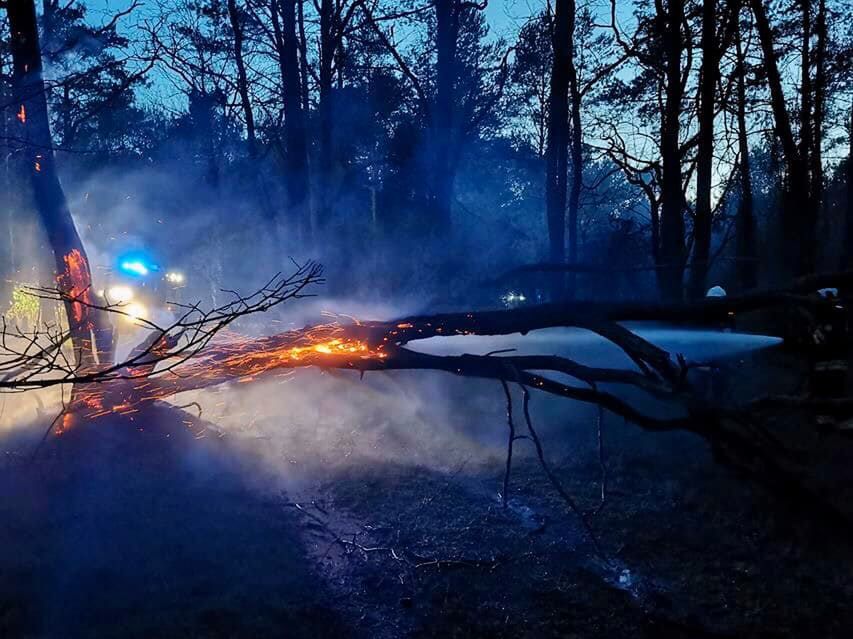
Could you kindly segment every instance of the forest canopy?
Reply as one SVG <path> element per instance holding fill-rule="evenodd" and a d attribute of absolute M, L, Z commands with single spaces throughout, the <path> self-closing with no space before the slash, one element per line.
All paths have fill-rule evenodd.
<path fill-rule="evenodd" d="M 0 636 L 199 636 L 359 636 L 632 636 L 679 637 L 850 635 L 853 403 L 853 160 L 853 14 L 841 0 L 0 0 L 0 441 Z"/>
<path fill-rule="evenodd" d="M 541 4 L 402 0 L 218 0 L 103 3 L 44 0 L 38 14 L 52 141 L 71 207 L 97 275 L 122 253 L 143 248 L 194 273 L 194 293 L 214 302 L 220 288 L 238 288 L 254 274 L 253 261 L 315 258 L 325 263 L 331 292 L 496 303 L 509 289 L 540 302 L 575 292 L 584 298 L 605 297 L 696 297 L 715 284 L 734 292 L 783 283 L 793 276 L 842 267 L 850 232 L 849 173 L 851 22 L 844 3 L 831 0 L 644 3 L 559 1 Z M 10 46 L 5 43 L 0 63 L 4 134 L 2 270 L 8 279 L 43 285 L 50 280 L 36 220 L 22 176 L 30 151 L 15 94 Z M 570 264 L 584 275 L 556 275 L 534 270 L 495 285 L 494 279 L 512 268 L 534 264 Z"/>

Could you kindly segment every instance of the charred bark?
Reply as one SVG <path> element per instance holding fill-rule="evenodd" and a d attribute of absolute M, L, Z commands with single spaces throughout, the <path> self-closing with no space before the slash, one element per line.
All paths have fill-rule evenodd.
<path fill-rule="evenodd" d="M 89 261 L 75 226 L 57 171 L 50 128 L 35 7 L 33 0 L 18 0 L 5 4 L 11 36 L 10 46 L 13 65 L 12 82 L 18 120 L 22 129 L 21 165 L 27 172 L 34 203 L 53 253 L 58 287 L 69 295 L 64 304 L 77 364 L 82 369 L 90 369 L 100 362 L 111 362 L 113 343 L 112 328 L 107 318 L 92 307 L 92 281 Z"/>

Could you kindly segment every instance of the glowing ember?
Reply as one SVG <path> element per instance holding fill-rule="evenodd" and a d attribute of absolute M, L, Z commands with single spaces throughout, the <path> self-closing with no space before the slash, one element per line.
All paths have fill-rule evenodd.
<path fill-rule="evenodd" d="M 246 383 L 268 374 L 289 375 L 293 368 L 309 366 L 362 369 L 372 367 L 389 357 L 384 344 L 374 347 L 366 341 L 351 336 L 347 331 L 351 328 L 334 323 L 323 325 L 259 340 L 229 333 L 226 340 L 210 345 L 204 354 L 182 364 L 172 373 L 165 373 L 155 379 L 141 378 L 134 382 L 133 390 L 107 400 L 103 385 L 91 385 L 80 390 L 81 406 L 89 419 L 113 413 L 125 415 L 138 411 L 141 404 L 187 390 L 202 388 L 233 380 L 239 383 Z M 147 372 L 128 368 L 126 375 L 146 377 Z"/>
<path fill-rule="evenodd" d="M 242 377 L 252 377 L 279 368 L 285 368 L 293 366 L 322 365 L 325 359 L 339 366 L 342 360 L 359 360 L 382 359 L 387 356 L 381 347 L 373 349 L 364 341 L 347 337 L 342 326 L 334 324 L 329 324 L 312 328 L 308 335 L 300 336 L 296 345 L 292 341 L 270 350 L 255 351 L 255 343 L 252 339 L 236 338 L 215 348 L 224 355 L 216 357 L 218 365 Z M 206 366 L 192 365 L 193 372 L 202 375 L 210 368 Z"/>
<path fill-rule="evenodd" d="M 65 413 L 62 417 L 55 431 L 56 435 L 61 435 L 69 430 L 73 426 L 74 420 L 74 415 L 71 413 Z"/>
<path fill-rule="evenodd" d="M 19 110 L 17 114 L 16 115 L 17 119 L 23 124 L 25 124 L 27 119 L 26 110 L 24 105 L 21 105 Z"/>
<path fill-rule="evenodd" d="M 346 341 L 339 339 L 334 339 L 326 342 L 303 347 L 293 347 L 288 351 L 289 355 L 292 359 L 299 359 L 304 356 L 313 352 L 332 355 L 339 354 L 346 354 L 363 353 L 368 352 L 368 348 L 365 343 L 358 341 Z"/>
<path fill-rule="evenodd" d="M 71 304 L 74 322 L 81 323 L 87 314 L 87 304 L 91 304 L 90 283 L 90 277 L 87 261 L 79 249 L 72 249 L 63 259 L 65 266 L 65 272 L 60 275 L 58 279 L 70 297 L 75 299 L 79 298 L 81 302 L 75 302 Z"/>

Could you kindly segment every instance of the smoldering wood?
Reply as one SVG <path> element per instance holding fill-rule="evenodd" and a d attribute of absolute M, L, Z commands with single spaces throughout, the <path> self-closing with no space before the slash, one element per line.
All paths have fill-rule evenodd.
<path fill-rule="evenodd" d="M 727 317 L 732 313 L 788 306 L 805 309 L 806 314 L 838 302 L 805 293 L 821 286 L 850 286 L 853 271 L 800 278 L 790 289 L 670 304 L 594 303 L 558 303 L 518 309 L 412 316 L 390 321 L 354 321 L 350 323 L 311 326 L 267 337 L 230 342 L 215 342 L 214 337 L 236 319 L 309 294 L 309 287 L 321 280 L 319 266 L 306 264 L 287 277 L 279 278 L 249 297 L 236 296 L 232 304 L 205 312 L 190 306 L 182 318 L 169 327 L 150 326 L 152 332 L 125 360 L 82 375 L 62 362 L 60 342 L 39 350 L 12 351 L 0 389 L 7 391 L 73 384 L 77 400 L 66 410 L 92 419 L 123 407 L 134 406 L 233 381 L 267 380 L 295 368 L 312 367 L 358 371 L 431 370 L 518 386 L 523 390 L 527 410 L 531 391 L 595 405 L 649 432 L 685 431 L 701 438 L 709 445 L 717 461 L 801 507 L 808 516 L 846 530 L 853 530 L 849 517 L 803 481 L 802 460 L 767 427 L 774 417 L 794 410 L 810 415 L 828 415 L 840 430 L 853 415 L 853 399 L 819 399 L 809 396 L 766 396 L 735 404 L 708 397 L 690 381 L 690 371 L 704 365 L 667 352 L 617 322 L 630 320 L 705 321 Z M 431 337 L 459 335 L 507 335 L 554 327 L 571 327 L 590 331 L 622 350 L 634 368 L 593 367 L 558 355 L 518 355 L 508 351 L 484 354 L 434 355 L 413 350 L 408 343 Z M 666 416 L 639 407 L 618 391 L 619 387 L 636 389 L 675 410 Z M 329 339 L 352 340 L 356 347 L 339 351 L 313 348 Z M 55 291 L 42 293 L 60 302 L 68 294 Z M 96 307 L 103 312 L 121 314 L 120 308 Z M 562 380 L 561 375 L 582 382 L 580 386 Z"/>
<path fill-rule="evenodd" d="M 27 173 L 20 178 L 29 182 L 35 207 L 53 253 L 57 285 L 63 291 L 72 295 L 63 300 L 70 328 L 68 337 L 73 343 L 75 360 L 80 367 L 94 368 L 98 360 L 112 358 L 113 334 L 102 314 L 87 304 L 74 301 L 70 297 L 86 297 L 92 281 L 90 267 L 86 253 L 74 223 L 56 167 L 50 126 L 37 19 L 34 2 L 7 2 L 5 6 L 9 24 L 12 65 L 12 95 L 20 110 L 18 117 L 22 143 L 18 151 L 26 159 L 19 165 Z"/>

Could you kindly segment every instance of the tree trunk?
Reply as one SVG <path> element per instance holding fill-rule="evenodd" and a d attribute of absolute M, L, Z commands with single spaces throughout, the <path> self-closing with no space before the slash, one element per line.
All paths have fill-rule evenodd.
<path fill-rule="evenodd" d="M 235 0 L 227 0 L 228 15 L 233 34 L 233 47 L 237 72 L 237 89 L 241 99 L 241 103 L 247 130 L 247 142 L 249 157 L 253 160 L 257 155 L 257 143 L 254 116 L 249 94 L 247 74 L 243 51 L 244 34 L 242 21 Z"/>
<path fill-rule="evenodd" d="M 684 19 L 684 9 L 682 0 L 669 0 L 663 19 L 663 36 L 665 60 L 666 95 L 661 127 L 662 175 L 661 228 L 661 272 L 659 280 L 662 284 L 661 294 L 665 300 L 680 300 L 683 296 L 683 272 L 685 260 L 683 205 L 684 197 L 682 182 L 679 135 L 683 88 L 681 78 L 681 63 L 683 47 L 682 34 L 682 23 Z"/>
<path fill-rule="evenodd" d="M 853 107 L 851 107 L 848 133 L 848 141 L 849 149 L 847 163 L 847 200 L 846 204 L 845 235 L 846 242 L 842 254 L 842 267 L 846 269 L 853 268 L 853 239 Z"/>
<path fill-rule="evenodd" d="M 11 49 L 13 64 L 13 91 L 24 142 L 21 150 L 24 160 L 21 164 L 28 173 L 35 206 L 53 252 L 58 289 L 85 302 L 94 302 L 90 265 L 69 209 L 56 167 L 49 121 L 34 0 L 15 0 L 6 4 L 11 40 Z M 65 305 L 71 339 L 77 364 L 84 369 L 92 368 L 97 362 L 112 363 L 112 328 L 105 315 L 81 303 L 69 300 Z"/>
<path fill-rule="evenodd" d="M 300 74 L 302 97 L 302 106 L 305 113 L 309 112 L 309 65 L 307 57 L 307 42 L 305 32 L 304 1 L 298 2 L 297 20 L 298 24 L 299 46 Z"/>
<path fill-rule="evenodd" d="M 812 147 L 809 154 L 811 186 L 810 191 L 813 205 L 814 215 L 818 218 L 814 223 L 816 228 L 820 217 L 823 213 L 824 197 L 824 175 L 822 161 L 823 124 L 825 113 L 827 29 L 825 0 L 818 0 L 818 8 L 814 29 L 816 37 L 815 70 L 813 105 L 812 136 Z"/>
<path fill-rule="evenodd" d="M 799 224 L 794 225 L 799 230 L 797 240 L 801 245 L 801 257 L 798 275 L 813 272 L 816 265 L 817 241 L 817 229 L 819 213 L 817 195 L 811 169 L 810 157 L 813 149 L 814 139 L 813 117 L 814 113 L 814 88 L 811 75 L 812 59 L 811 43 L 813 35 L 811 8 L 812 0 L 800 0 L 802 13 L 801 30 L 801 80 L 800 93 L 801 97 L 800 114 L 800 145 L 799 156 L 802 164 L 803 178 L 805 182 L 805 206 L 798 216 Z"/>
<path fill-rule="evenodd" d="M 233 34 L 233 47 L 237 72 L 237 89 L 241 99 L 241 104 L 246 124 L 248 157 L 252 164 L 249 178 L 256 188 L 256 194 L 261 211 L 267 219 L 272 220 L 277 224 L 277 212 L 269 193 L 265 172 L 261 166 L 255 166 L 259 153 L 255 121 L 250 95 L 244 55 L 244 28 L 237 5 L 236 0 L 227 0 L 228 15 Z"/>
<path fill-rule="evenodd" d="M 436 63 L 436 84 L 435 97 L 432 113 L 432 135 L 427 144 L 431 147 L 430 160 L 431 183 L 428 197 L 432 226 L 437 237 L 445 237 L 450 233 L 451 211 L 456 156 L 454 145 L 458 143 L 455 116 L 458 35 L 461 6 L 460 0 L 435 0 L 437 58 Z"/>
<path fill-rule="evenodd" d="M 807 171 L 806 159 L 802 157 L 795 141 L 790 115 L 787 110 L 782 83 L 775 52 L 772 30 L 763 0 L 750 0 L 764 60 L 771 99 L 775 130 L 782 149 L 787 173 L 781 207 L 782 237 L 781 264 L 793 270 L 789 275 L 802 275 L 812 270 L 815 245 L 813 217 L 814 213 L 811 209 L 810 187 Z"/>
<path fill-rule="evenodd" d="M 221 171 L 220 167 L 221 155 L 217 142 L 216 130 L 217 126 L 217 110 L 223 107 L 224 95 L 217 89 L 212 92 L 202 89 L 193 89 L 189 95 L 189 114 L 193 124 L 198 154 L 206 163 L 206 171 L 204 177 L 205 184 L 215 192 L 219 189 L 221 181 Z"/>
<path fill-rule="evenodd" d="M 565 236 L 566 226 L 568 145 L 569 137 L 569 93 L 571 61 L 571 46 L 574 4 L 572 0 L 556 0 L 552 31 L 553 57 L 548 104 L 548 129 L 545 155 L 546 161 L 545 191 L 546 201 L 546 215 L 549 238 L 549 260 L 554 263 L 564 263 L 566 258 Z M 552 299 L 557 300 L 564 296 L 564 276 L 556 273 L 552 282 L 551 293 Z"/>
<path fill-rule="evenodd" d="M 736 109 L 737 113 L 740 187 L 741 192 L 736 217 L 736 268 L 738 285 L 741 292 L 755 288 L 757 284 L 757 258 L 756 233 L 753 206 L 753 195 L 751 177 L 750 155 L 746 117 L 746 92 L 745 63 L 740 32 L 737 32 L 735 41 L 737 61 L 736 65 L 737 98 Z"/>
<path fill-rule="evenodd" d="M 576 5 L 575 0 L 569 0 L 570 13 L 569 20 L 569 40 L 568 44 L 569 54 L 569 92 L 571 107 L 571 116 L 570 147 L 572 179 L 568 197 L 568 261 L 573 264 L 578 263 L 579 224 L 578 220 L 581 190 L 583 182 L 583 169 L 581 115 L 581 96 L 575 59 L 574 40 Z M 573 274 L 569 274 L 569 296 L 574 297 L 576 293 L 576 282 Z"/>
<path fill-rule="evenodd" d="M 702 40 L 703 60 L 700 78 L 699 99 L 699 124 L 697 158 L 697 179 L 696 206 L 693 233 L 693 256 L 690 275 L 689 297 L 698 298 L 704 294 L 709 266 L 712 225 L 712 206 L 711 199 L 714 143 L 714 114 L 715 90 L 718 77 L 719 59 L 716 34 L 716 0 L 703 0 L 702 11 Z"/>
<path fill-rule="evenodd" d="M 285 157 L 286 174 L 285 178 L 289 213 L 296 231 L 302 241 L 309 241 L 312 233 L 308 211 L 308 174 L 307 137 L 305 115 L 302 106 L 301 83 L 299 69 L 299 47 L 297 33 L 297 0 L 274 0 L 276 4 L 272 12 L 274 33 L 279 51 L 279 70 L 281 75 L 285 122 Z"/>
<path fill-rule="evenodd" d="M 800 93 L 801 97 L 799 155 L 805 160 L 808 156 L 812 143 L 812 102 L 811 65 L 811 40 L 812 36 L 811 13 L 811 0 L 799 0 L 801 7 L 801 32 L 800 57 L 801 61 L 800 78 Z"/>
<path fill-rule="evenodd" d="M 317 194 L 317 228 L 321 229 L 328 224 L 330 211 L 332 160 L 332 104 L 333 74 L 336 46 L 336 37 L 334 21 L 334 0 L 321 0 L 320 9 L 320 51 L 319 70 L 318 139 L 317 174 L 318 185 Z"/>

